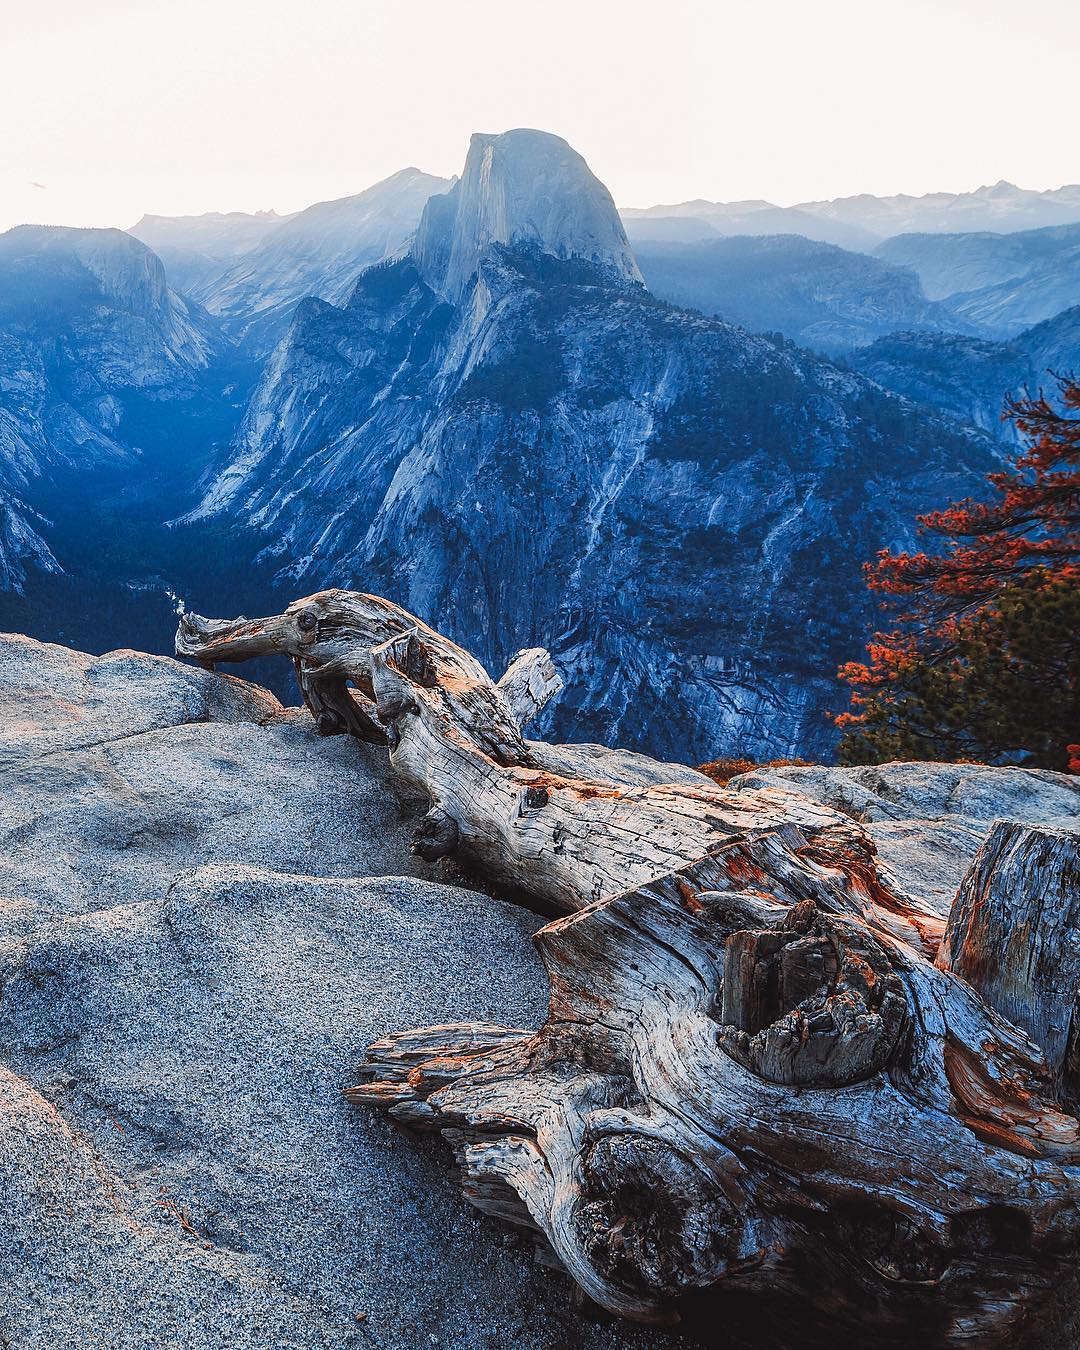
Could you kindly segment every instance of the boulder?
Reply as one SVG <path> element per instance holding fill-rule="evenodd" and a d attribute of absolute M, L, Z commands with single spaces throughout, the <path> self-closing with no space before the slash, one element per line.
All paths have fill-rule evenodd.
<path fill-rule="evenodd" d="M 570 1311 L 570 1282 L 536 1267 L 532 1245 L 481 1217 L 464 1202 L 437 1149 L 419 1149 L 377 1115 L 347 1107 L 341 1095 L 369 1043 L 405 1022 L 494 1021 L 531 1028 L 543 1020 L 548 988 L 530 941 L 536 916 L 466 889 L 438 885 L 408 850 L 409 820 L 386 783 L 385 754 L 344 738 L 321 739 L 308 719 L 247 682 L 127 651 L 95 658 L 8 635 L 0 639 L 0 1097 L 0 1340 L 21 1348 L 452 1346 L 656 1345 L 658 1333 L 593 1325 Z"/>
<path fill-rule="evenodd" d="M 892 762 L 874 766 L 832 767 L 819 765 L 770 767 L 754 770 L 731 780 L 730 788 L 742 791 L 771 787 L 791 788 L 864 824 L 876 845 L 881 859 L 906 888 L 918 894 L 947 916 L 959 883 L 996 818 L 1076 829 L 1080 824 L 1080 778 L 1048 770 L 966 764 L 919 762 Z"/>

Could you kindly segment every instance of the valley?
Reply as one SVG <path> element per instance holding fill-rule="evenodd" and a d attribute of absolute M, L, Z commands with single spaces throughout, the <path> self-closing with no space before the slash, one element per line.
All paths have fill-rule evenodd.
<path fill-rule="evenodd" d="M 0 626 L 97 652 L 121 645 L 168 651 L 177 607 L 215 613 L 225 592 L 248 612 L 273 611 L 287 591 L 336 585 L 382 591 L 471 646 L 492 669 L 530 642 L 551 647 L 568 685 L 544 732 L 701 760 L 722 753 L 829 756 L 836 666 L 857 653 L 874 619 L 858 570 L 880 547 L 913 544 L 916 514 L 977 489 L 1011 444 L 998 418 L 1004 397 L 1074 363 L 1080 350 L 1071 190 L 882 207 L 695 203 L 621 214 L 579 154 L 556 136 L 520 131 L 474 139 L 459 181 L 407 169 L 360 194 L 295 213 L 144 219 L 131 231 L 16 230 L 0 237 Z M 923 230 L 881 238 L 882 221 Z M 289 699 L 289 677 L 258 671 Z M 983 231 L 943 233 L 952 222 Z M 19 298 L 34 286 L 33 313 Z"/>

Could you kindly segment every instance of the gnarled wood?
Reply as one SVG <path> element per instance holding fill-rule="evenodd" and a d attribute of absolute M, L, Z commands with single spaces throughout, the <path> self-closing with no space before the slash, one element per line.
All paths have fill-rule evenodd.
<path fill-rule="evenodd" d="M 546 705 L 548 701 L 562 690 L 563 683 L 548 652 L 542 648 L 529 648 L 519 652 L 498 682 L 497 688 L 521 728 L 527 726 Z"/>
<path fill-rule="evenodd" d="M 529 894 L 557 911 L 571 911 L 692 862 L 712 847 L 746 876 L 756 865 L 749 854 L 722 846 L 767 835 L 770 864 L 812 888 L 832 876 L 833 905 L 859 913 L 874 913 L 889 930 L 934 952 L 944 925 L 936 911 L 904 893 L 875 863 L 872 843 L 849 818 L 794 793 L 776 789 L 734 793 L 715 787 L 664 784 L 630 787 L 565 776 L 546 767 L 521 735 L 521 718 L 535 714 L 558 685 L 546 653 L 536 649 L 520 654 L 497 686 L 473 657 L 408 613 L 378 597 L 329 590 L 296 602 L 281 616 L 234 624 L 184 615 L 177 636 L 177 653 L 222 662 L 281 651 L 297 661 L 308 706 L 321 714 L 330 689 L 350 731 L 363 736 L 341 695 L 343 689 L 366 720 L 384 727 L 394 769 L 414 790 L 430 795 L 433 813 L 418 832 L 417 851 L 446 856 L 449 851 L 509 891 Z M 432 819 L 440 821 L 437 841 L 432 834 Z"/>
<path fill-rule="evenodd" d="M 1080 1123 L 1056 1104 L 1053 1074 L 1033 1042 L 980 1001 L 969 986 L 896 938 L 853 915 L 828 916 L 809 899 L 785 907 L 779 885 L 770 894 L 710 891 L 712 860 L 547 925 L 536 938 L 553 986 L 548 1021 L 533 1037 L 466 1026 L 410 1033 L 378 1043 L 364 1081 L 345 1094 L 355 1104 L 378 1104 L 410 1126 L 442 1131 L 452 1144 L 474 1204 L 539 1233 L 592 1300 L 625 1317 L 714 1327 L 749 1306 L 764 1345 L 851 1343 L 858 1331 L 878 1344 L 995 1345 L 1032 1323 L 1057 1281 L 1070 1278 L 1079 1234 Z M 802 958 L 787 997 L 746 1001 L 725 984 L 743 954 L 771 932 L 779 950 L 824 936 L 833 959 Z M 802 1016 L 758 1056 L 746 1051 L 747 1022 L 775 1027 L 792 999 Z M 863 979 L 849 1014 L 819 1027 L 821 989 L 844 998 L 842 970 Z"/>
<path fill-rule="evenodd" d="M 278 649 L 298 661 L 314 712 L 327 682 L 339 682 L 385 732 L 395 772 L 432 801 L 414 844 L 423 857 L 461 856 L 499 885 L 526 892 L 565 913 L 535 936 L 552 985 L 548 1019 L 538 1032 L 469 1024 L 403 1032 L 374 1044 L 350 1102 L 381 1107 L 407 1126 L 441 1132 L 455 1150 L 466 1196 L 484 1212 L 519 1225 L 603 1309 L 642 1321 L 700 1323 L 779 1347 L 844 1342 L 859 1332 L 880 1344 L 999 1345 L 1035 1320 L 1053 1288 L 1071 1275 L 1080 1238 L 1080 1126 L 1059 1089 L 1060 1028 L 1074 975 L 1066 960 L 1053 964 L 1054 997 L 1036 1014 L 1006 1002 L 984 958 L 982 972 L 963 963 L 995 943 L 977 897 L 997 894 L 995 868 L 1024 877 L 1032 844 L 987 843 L 983 881 L 967 883 L 939 966 L 943 916 L 894 883 L 860 825 L 793 792 L 587 779 L 554 772 L 520 727 L 554 685 L 543 654 L 524 655 L 497 686 L 470 656 L 412 616 L 375 597 L 324 591 L 257 625 L 184 621 L 177 650 L 217 662 Z M 1072 887 L 1066 852 L 1041 852 L 1039 870 L 1050 891 Z M 1030 1010 L 1042 1000 L 1041 977 L 1007 985 Z M 1007 914 L 1008 878 L 992 911 Z"/>
<path fill-rule="evenodd" d="M 1080 847 L 1075 836 L 1065 831 L 997 821 L 960 885 L 937 962 L 961 976 L 993 1007 L 1032 1035 L 1056 1070 L 1064 1068 L 1080 977 Z"/>

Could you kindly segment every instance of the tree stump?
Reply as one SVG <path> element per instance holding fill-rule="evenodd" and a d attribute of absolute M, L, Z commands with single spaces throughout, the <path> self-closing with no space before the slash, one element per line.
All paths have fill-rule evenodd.
<path fill-rule="evenodd" d="M 904 891 L 878 861 L 872 841 L 856 822 L 789 791 L 627 785 L 556 774 L 520 728 L 558 684 L 545 653 L 524 653 L 497 684 L 460 648 L 386 600 L 334 590 L 303 599 L 275 618 L 231 624 L 184 616 L 177 652 L 217 663 L 279 651 L 297 661 L 306 700 L 317 718 L 330 708 L 356 736 L 384 735 L 395 771 L 432 801 L 414 844 L 423 857 L 459 856 L 507 890 L 532 896 L 564 914 L 535 935 L 552 986 L 548 1021 L 537 1031 L 472 1024 L 403 1031 L 373 1045 L 349 1102 L 380 1107 L 406 1126 L 441 1132 L 454 1149 L 467 1198 L 481 1210 L 529 1230 L 549 1263 L 567 1271 L 593 1303 L 624 1318 L 701 1328 L 704 1338 L 793 1347 L 871 1337 L 876 1344 L 992 1346 L 1038 1330 L 1056 1291 L 1072 1278 L 1080 1232 L 1080 1124 L 1070 1108 L 1076 990 L 1077 837 L 1013 825 L 996 827 L 965 880 L 948 927 L 930 903 Z"/>

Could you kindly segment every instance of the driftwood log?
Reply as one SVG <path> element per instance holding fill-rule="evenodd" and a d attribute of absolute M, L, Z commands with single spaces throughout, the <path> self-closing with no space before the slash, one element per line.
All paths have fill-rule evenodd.
<path fill-rule="evenodd" d="M 319 729 L 386 741 L 394 771 L 431 800 L 413 845 L 427 859 L 456 855 L 512 894 L 524 894 L 562 914 L 535 936 L 552 984 L 549 1015 L 540 1031 L 471 1024 L 402 1031 L 373 1045 L 349 1102 L 381 1107 L 407 1126 L 441 1132 L 454 1148 L 467 1197 L 483 1211 L 527 1229 L 547 1262 L 570 1273 L 590 1304 L 627 1318 L 699 1329 L 706 1340 L 798 1346 L 868 1339 L 883 1345 L 1071 1344 L 1039 1337 L 1074 1276 L 1080 1237 L 1080 1027 L 1080 845 L 1075 834 L 1003 823 L 993 828 L 947 916 L 903 889 L 882 865 L 860 824 L 792 792 L 626 783 L 557 773 L 555 751 L 523 738 L 522 727 L 560 683 L 544 651 L 523 652 L 496 684 L 470 655 L 385 599 L 331 590 L 300 600 L 279 617 L 231 622 L 182 618 L 176 651 L 211 664 L 279 652 L 292 658 Z"/>

